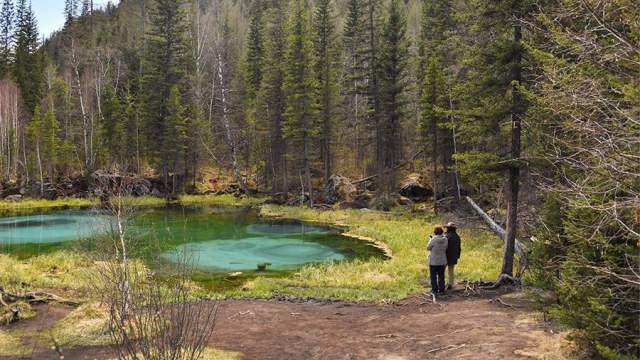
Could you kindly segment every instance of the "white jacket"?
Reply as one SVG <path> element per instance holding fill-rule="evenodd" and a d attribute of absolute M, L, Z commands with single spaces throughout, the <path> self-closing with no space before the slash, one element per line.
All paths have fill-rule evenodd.
<path fill-rule="evenodd" d="M 431 237 L 426 248 L 430 251 L 428 259 L 431 266 L 439 266 L 446 265 L 447 263 L 446 251 L 448 242 L 446 236 L 442 235 L 436 235 Z"/>

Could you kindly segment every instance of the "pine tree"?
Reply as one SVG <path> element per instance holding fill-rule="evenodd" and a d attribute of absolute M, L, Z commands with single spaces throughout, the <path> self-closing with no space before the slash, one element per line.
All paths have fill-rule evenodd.
<path fill-rule="evenodd" d="M 125 122 L 124 125 L 124 140 L 125 148 L 123 149 L 124 157 L 128 163 L 123 165 L 127 165 L 125 170 L 134 169 L 135 167 L 136 172 L 140 172 L 140 124 L 139 120 L 140 116 L 139 105 L 131 92 L 129 92 L 125 98 L 124 115 Z"/>
<path fill-rule="evenodd" d="M 319 117 L 320 131 L 320 155 L 323 165 L 324 180 L 327 182 L 332 174 L 332 146 L 334 119 L 334 108 L 336 100 L 336 88 L 335 84 L 336 74 L 335 70 L 337 62 L 336 40 L 332 0 L 320 0 L 317 4 L 313 22 L 314 38 L 315 70 L 318 92 Z"/>
<path fill-rule="evenodd" d="M 354 164 L 356 169 L 360 169 L 366 155 L 365 120 L 367 113 L 367 89 L 366 85 L 367 71 L 364 62 L 368 42 L 366 31 L 367 27 L 365 5 L 363 0 L 348 0 L 346 19 L 342 37 L 343 41 L 343 72 L 341 90 L 344 97 L 343 110 L 344 126 L 353 129 L 352 142 L 355 148 Z"/>
<path fill-rule="evenodd" d="M 186 124 L 180 91 L 178 86 L 174 84 L 171 88 L 166 110 L 167 112 L 164 134 L 165 141 L 161 156 L 168 161 L 171 167 L 173 176 L 171 194 L 175 194 L 176 188 L 177 165 L 179 161 L 183 160 L 187 149 L 188 142 Z"/>
<path fill-rule="evenodd" d="M 157 0 L 151 16 L 151 30 L 147 38 L 147 48 L 144 85 L 146 98 L 144 99 L 146 115 L 145 134 L 146 144 L 153 161 L 163 175 L 165 194 L 169 195 L 168 190 L 169 171 L 175 171 L 175 162 L 169 156 L 173 150 L 169 151 L 168 144 L 172 143 L 175 134 L 170 134 L 172 128 L 169 123 L 169 101 L 173 87 L 178 85 L 180 93 L 185 93 L 188 86 L 188 73 L 191 66 L 191 60 L 188 37 L 190 27 L 188 23 L 183 0 Z"/>
<path fill-rule="evenodd" d="M 437 165 L 439 125 L 442 123 L 445 117 L 444 110 L 446 108 L 445 77 L 441 64 L 437 55 L 433 54 L 425 72 L 424 76 L 421 101 L 421 110 L 417 126 L 417 145 L 423 152 L 425 160 L 425 165 L 430 159 L 432 166 L 432 177 L 434 193 L 438 192 L 438 172 Z M 437 196 L 434 196 L 434 211 L 437 211 Z M 431 143 L 431 152 L 428 148 Z"/>
<path fill-rule="evenodd" d="M 107 86 L 102 95 L 102 140 L 105 147 L 105 153 L 109 164 L 122 164 L 124 157 L 124 149 L 122 145 L 124 141 L 125 124 L 124 111 L 122 107 L 121 102 L 113 86 Z"/>
<path fill-rule="evenodd" d="M 9 72 L 12 60 L 12 47 L 14 23 L 14 9 L 12 0 L 3 0 L 2 7 L 0 10 L 0 79 L 3 79 Z"/>
<path fill-rule="evenodd" d="M 400 0 L 392 0 L 388 9 L 388 15 L 382 30 L 379 64 L 380 94 L 381 112 L 377 129 L 378 137 L 377 148 L 379 173 L 385 176 L 378 175 L 381 194 L 389 194 L 395 190 L 396 182 L 396 172 L 395 168 L 402 155 L 402 149 L 400 135 L 401 122 L 403 117 L 403 108 L 406 101 L 404 95 L 406 84 L 405 79 L 408 60 L 408 44 L 406 38 L 406 20 L 403 13 L 403 6 Z"/>
<path fill-rule="evenodd" d="M 368 133 L 362 141 L 374 143 L 375 163 L 375 170 L 376 174 L 381 181 L 385 178 L 385 174 L 386 168 L 384 164 L 388 156 L 395 157 L 395 155 L 383 153 L 385 147 L 384 143 L 384 134 L 387 129 L 383 128 L 381 89 L 380 78 L 380 45 L 379 16 L 378 12 L 379 0 L 366 0 L 366 10 L 365 23 L 366 33 L 365 40 L 366 46 L 361 58 L 364 68 L 367 102 L 366 129 Z M 389 184 L 377 187 L 380 193 L 385 193 Z"/>
<path fill-rule="evenodd" d="M 21 90 L 24 105 L 28 113 L 32 113 L 41 95 L 42 77 L 42 59 L 38 52 L 38 32 L 36 20 L 30 4 L 26 5 L 26 0 L 19 0 L 17 10 L 17 20 L 15 58 L 14 76 Z"/>
<path fill-rule="evenodd" d="M 451 0 L 423 0 L 420 35 L 418 47 L 419 65 L 419 79 L 423 80 L 423 75 L 430 63 L 433 56 L 437 57 L 441 64 L 445 64 L 447 53 L 451 50 L 449 44 L 451 43 L 450 36 L 452 31 L 453 23 L 451 16 L 452 7 Z"/>
<path fill-rule="evenodd" d="M 300 162 L 299 170 L 301 179 L 304 175 L 302 187 L 309 192 L 311 206 L 313 205 L 312 194 L 310 165 L 311 153 L 311 139 L 317 134 L 316 124 L 317 118 L 316 99 L 315 95 L 317 87 L 313 66 L 313 59 L 312 55 L 313 47 L 310 30 L 308 15 L 302 0 L 293 0 L 290 7 L 291 11 L 288 22 L 288 30 L 287 47 L 284 60 L 285 76 L 283 87 L 286 95 L 285 121 L 283 125 L 283 130 L 285 137 L 290 143 L 289 154 Z"/>
<path fill-rule="evenodd" d="M 46 166 L 49 178 L 52 183 L 55 181 L 55 171 L 58 160 L 58 157 L 60 145 L 60 140 L 58 135 L 59 127 L 55 113 L 53 109 L 49 109 L 45 115 L 42 124 L 42 153 L 43 161 L 47 164 Z"/>
<path fill-rule="evenodd" d="M 93 13 L 93 0 L 83 0 L 82 3 L 81 12 L 81 16 L 87 16 Z"/>
<path fill-rule="evenodd" d="M 40 191 L 41 196 L 44 195 L 44 174 L 42 158 L 43 129 L 44 129 L 40 106 L 38 105 L 34 108 L 33 115 L 28 123 L 26 130 L 27 134 L 27 141 L 29 145 L 29 157 L 31 164 L 35 163 L 37 171 L 39 175 Z"/>
<path fill-rule="evenodd" d="M 454 100 L 451 96 L 451 84 L 455 83 L 453 71 L 456 60 L 457 51 L 454 44 L 456 40 L 455 25 L 452 15 L 453 4 L 451 0 L 424 0 L 423 3 L 420 34 L 418 48 L 418 67 L 417 78 L 420 84 L 424 84 L 424 77 L 428 67 L 435 57 L 438 68 L 437 73 L 442 72 L 443 80 L 436 85 L 440 87 L 436 92 L 448 94 L 447 99 L 438 102 L 438 106 L 444 109 L 453 106 Z M 432 124 L 431 135 L 431 148 L 432 174 L 435 197 L 433 202 L 435 206 L 438 195 L 443 194 L 449 189 L 457 189 L 456 174 L 450 170 L 453 164 L 454 142 L 454 129 L 451 122 L 445 123 L 446 118 L 442 117 L 436 122 Z M 420 147 L 425 147 L 426 138 L 417 139 Z M 440 172 L 438 165 L 439 160 L 442 164 Z M 437 186 L 442 178 L 442 186 Z M 449 117 L 455 116 L 450 112 Z M 456 197 L 459 192 L 455 191 Z"/>
<path fill-rule="evenodd" d="M 467 81 L 460 84 L 465 116 L 460 128 L 462 136 L 467 139 L 467 147 L 472 150 L 462 153 L 458 157 L 461 168 L 469 175 L 490 174 L 495 182 L 489 185 L 496 189 L 506 174 L 507 210 L 507 224 L 503 264 L 501 280 L 508 279 L 513 273 L 515 242 L 517 227 L 517 214 L 520 174 L 519 164 L 520 152 L 521 122 L 526 110 L 526 103 L 521 92 L 523 73 L 522 55 L 524 51 L 521 42 L 522 34 L 518 20 L 524 14 L 528 1 L 505 1 L 480 0 L 475 5 L 477 22 L 473 27 L 473 45 L 468 48 L 465 55 L 470 66 Z M 502 130 L 509 127 L 508 134 Z M 486 36 L 489 32 L 493 36 Z"/>
<path fill-rule="evenodd" d="M 68 25 L 74 20 L 77 15 L 78 5 L 78 0 L 65 0 L 64 14 L 65 16 L 65 24 Z"/>
<path fill-rule="evenodd" d="M 249 29 L 246 59 L 246 74 L 247 92 L 246 97 L 251 101 L 255 100 L 256 97 L 261 85 L 263 75 L 262 72 L 264 54 L 262 33 L 263 29 L 261 8 L 257 5 L 254 6 L 251 17 Z"/>
<path fill-rule="evenodd" d="M 267 182 L 271 182 L 273 193 L 280 192 L 287 196 L 289 188 L 288 179 L 288 167 L 286 157 L 286 142 L 282 129 L 284 121 L 285 103 L 285 95 L 283 87 L 284 77 L 284 66 L 282 60 L 285 56 L 286 42 L 285 24 L 286 20 L 283 1 L 279 1 L 269 13 L 266 30 L 265 45 L 264 75 L 258 101 L 258 107 L 263 115 L 259 118 L 263 124 L 262 127 L 267 129 L 268 145 L 265 164 L 267 177 Z"/>

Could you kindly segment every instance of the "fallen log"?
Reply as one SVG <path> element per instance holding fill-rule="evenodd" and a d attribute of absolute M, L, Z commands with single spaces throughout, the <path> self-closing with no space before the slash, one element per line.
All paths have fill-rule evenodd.
<path fill-rule="evenodd" d="M 43 303 L 54 302 L 65 305 L 73 306 L 77 306 L 81 303 L 75 300 L 67 299 L 63 298 L 56 295 L 44 292 L 29 292 L 22 294 L 13 294 L 6 291 L 0 287 L 0 297 L 3 305 L 7 303 L 13 303 L 19 301 L 24 301 L 28 303 Z"/>
<path fill-rule="evenodd" d="M 399 163 L 390 169 L 385 170 L 383 173 L 385 175 L 391 172 L 391 170 L 396 170 L 401 168 L 409 164 L 413 161 L 425 151 L 423 150 L 419 150 L 412 156 L 410 160 L 407 160 Z M 362 179 L 356 180 L 351 182 L 352 185 L 357 185 L 374 179 L 378 177 L 378 173 L 364 178 Z"/>
<path fill-rule="evenodd" d="M 466 196 L 465 199 L 473 209 L 484 221 L 494 233 L 498 235 L 503 241 L 506 241 L 506 231 L 499 225 L 485 212 L 476 204 L 472 198 Z M 526 259 L 526 254 L 527 250 L 525 245 L 516 239 L 515 244 L 515 254 L 524 259 Z"/>

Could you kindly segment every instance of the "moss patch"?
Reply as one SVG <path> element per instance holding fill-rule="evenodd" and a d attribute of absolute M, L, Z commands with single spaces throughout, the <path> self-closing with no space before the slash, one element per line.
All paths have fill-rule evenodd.
<path fill-rule="evenodd" d="M 51 330 L 51 334 L 61 346 L 71 347 L 80 346 L 91 346 L 106 345 L 111 343 L 111 338 L 108 331 L 108 315 L 107 310 L 95 303 L 88 303 L 77 308 L 64 318 L 56 323 Z"/>
<path fill-rule="evenodd" d="M 0 356 L 28 356 L 31 350 L 24 346 L 18 337 L 13 335 L 6 331 L 0 330 Z"/>

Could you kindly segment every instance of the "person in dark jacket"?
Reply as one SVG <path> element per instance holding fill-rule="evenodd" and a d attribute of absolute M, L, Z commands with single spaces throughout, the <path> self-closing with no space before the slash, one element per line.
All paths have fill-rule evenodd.
<path fill-rule="evenodd" d="M 446 253 L 448 274 L 448 281 L 447 288 L 450 289 L 455 285 L 454 268 L 458 261 L 460 257 L 461 253 L 461 240 L 456 230 L 456 226 L 453 222 L 449 222 L 445 227 L 446 231 L 447 245 Z"/>

